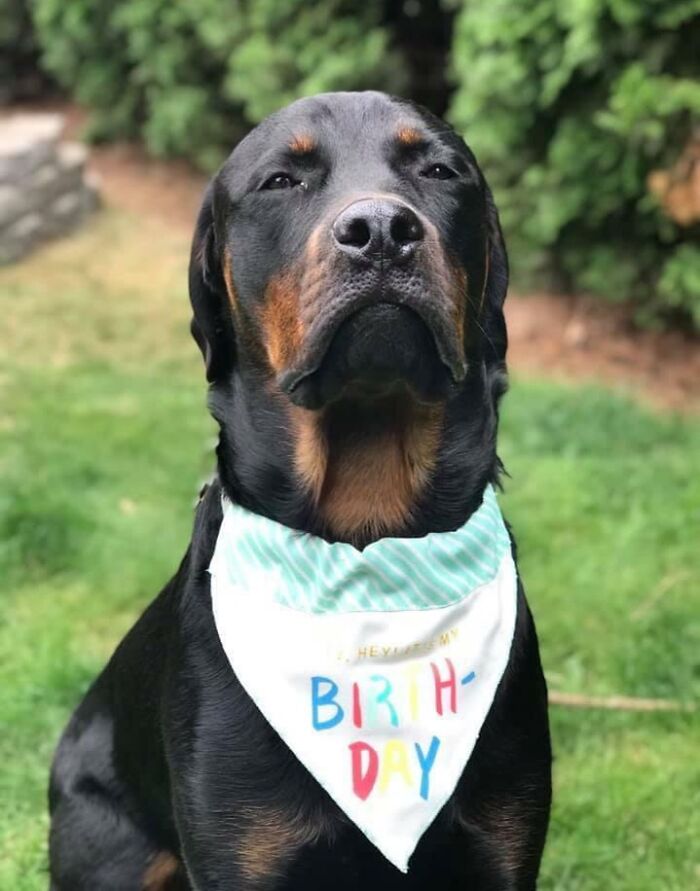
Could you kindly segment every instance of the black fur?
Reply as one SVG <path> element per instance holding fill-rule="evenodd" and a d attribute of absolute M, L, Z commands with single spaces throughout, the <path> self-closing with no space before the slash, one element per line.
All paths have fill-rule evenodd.
<path fill-rule="evenodd" d="M 502 311 L 508 280 L 506 255 L 493 199 L 470 151 L 448 127 L 421 109 L 377 93 L 328 95 L 298 102 L 264 122 L 241 143 L 209 187 L 196 228 L 190 270 L 193 334 L 205 357 L 212 412 L 221 426 L 217 475 L 197 507 L 191 544 L 176 575 L 129 632 L 74 714 L 58 746 L 51 777 L 50 871 L 52 891 L 133 891 L 140 888 L 203 891 L 352 889 L 528 891 L 535 888 L 550 808 L 550 753 L 546 693 L 534 627 L 521 586 L 512 656 L 474 752 L 454 794 L 416 848 L 407 876 L 396 871 L 346 818 L 270 728 L 238 682 L 222 650 L 212 621 L 207 572 L 221 521 L 220 491 L 251 509 L 296 528 L 337 539 L 318 517 L 315 502 L 294 471 L 294 431 L 288 401 L 264 353 L 265 333 L 259 310 L 271 278 L 300 260 L 311 234 L 344 196 L 373 191 L 400 196 L 435 226 L 447 257 L 466 274 L 464 345 L 468 371 L 462 380 L 443 381 L 444 425 L 433 472 L 399 534 L 408 536 L 458 528 L 479 504 L 486 484 L 499 478 L 496 438 L 499 399 L 505 387 L 506 334 Z M 419 128 L 429 138 L 414 154 L 388 155 L 391 136 L 399 125 Z M 259 184 L 282 168 L 302 177 L 307 188 L 271 196 Z M 280 148 L 298 131 L 313 134 L 318 148 L 302 157 L 291 157 Z M 455 167 L 455 178 L 424 183 L 418 170 L 433 161 Z M 335 262 L 329 273 L 336 289 L 352 286 L 356 272 Z M 362 400 L 349 383 L 334 396 L 334 408 Z M 342 362 L 332 340 L 321 370 Z M 227 262 L 237 304 L 233 309 L 226 291 Z M 445 372 L 435 356 L 431 375 Z M 395 399 L 409 399 L 403 385 Z"/>

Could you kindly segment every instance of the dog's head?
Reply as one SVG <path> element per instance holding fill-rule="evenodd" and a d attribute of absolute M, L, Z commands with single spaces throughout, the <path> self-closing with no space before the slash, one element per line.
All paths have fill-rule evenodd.
<path fill-rule="evenodd" d="M 208 380 L 231 393 L 231 377 L 247 374 L 278 407 L 287 404 L 296 438 L 308 438 L 309 414 L 327 421 L 318 447 L 328 447 L 330 418 L 337 417 L 339 405 L 354 407 L 358 426 L 400 404 L 399 415 L 436 416 L 429 406 L 446 405 L 466 390 L 470 374 L 487 378 L 503 366 L 506 344 L 502 310 L 507 282 L 507 263 L 497 216 L 488 188 L 470 150 L 452 129 L 423 109 L 378 92 L 328 94 L 301 100 L 265 120 L 242 140 L 209 186 L 197 224 L 190 267 L 190 291 L 194 312 L 193 333 L 205 357 Z M 318 500 L 326 475 L 311 486 Z"/>

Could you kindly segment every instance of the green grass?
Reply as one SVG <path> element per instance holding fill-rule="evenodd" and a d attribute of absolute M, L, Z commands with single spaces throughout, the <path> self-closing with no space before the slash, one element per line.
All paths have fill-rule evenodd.
<path fill-rule="evenodd" d="M 700 422 L 653 415 L 609 392 L 523 381 L 513 387 L 504 412 L 501 453 L 512 476 L 502 503 L 518 539 L 521 570 L 537 623 L 549 688 L 597 695 L 620 694 L 699 702 L 700 689 L 700 481 L 697 472 L 700 453 Z M 621 713 L 552 709 L 555 762 L 555 804 L 541 887 L 561 891 L 597 891 L 603 889 L 686 891 L 700 886 L 700 715 Z"/>
<path fill-rule="evenodd" d="M 197 487 L 212 465 L 213 425 L 206 414 L 202 365 L 186 330 L 189 313 L 184 288 L 187 241 L 163 226 L 105 212 L 90 230 L 0 274 L 0 636 L 0 888 L 21 891 L 46 889 L 46 781 L 53 745 L 74 704 L 127 628 L 175 568 L 187 544 Z M 515 383 L 504 410 L 501 450 L 511 476 L 502 502 L 519 540 L 521 569 L 536 617 L 550 686 L 563 691 L 699 700 L 700 482 L 700 422 L 653 414 L 608 391 L 522 380 Z M 685 891 L 700 885 L 700 720 L 697 714 L 642 714 L 553 708 L 556 800 L 541 885 L 547 891 Z"/>

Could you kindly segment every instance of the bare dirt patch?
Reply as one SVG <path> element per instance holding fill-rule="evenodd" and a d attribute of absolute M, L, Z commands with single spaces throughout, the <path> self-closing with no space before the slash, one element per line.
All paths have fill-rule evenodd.
<path fill-rule="evenodd" d="M 129 144 L 117 144 L 112 146 L 99 146 L 92 149 L 90 166 L 98 175 L 102 185 L 102 195 L 107 204 L 136 214 L 157 218 L 175 227 L 183 227 L 192 232 L 207 181 L 206 177 L 195 171 L 184 161 L 165 161 L 148 158 L 141 147 Z"/>
<path fill-rule="evenodd" d="M 589 296 L 570 296 L 545 293 L 527 294 L 511 294 L 506 304 L 509 338 L 509 363 L 514 372 L 552 374 L 574 379 L 596 380 L 629 391 L 655 406 L 686 412 L 700 412 L 700 338 L 677 331 L 666 332 L 642 330 L 632 325 L 630 308 L 611 306 Z"/>

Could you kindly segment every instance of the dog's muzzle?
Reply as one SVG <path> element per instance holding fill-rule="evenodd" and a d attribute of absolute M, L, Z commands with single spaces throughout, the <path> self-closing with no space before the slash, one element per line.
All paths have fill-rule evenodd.
<path fill-rule="evenodd" d="M 358 199 L 343 207 L 319 239 L 323 274 L 315 276 L 312 287 L 301 289 L 301 311 L 305 336 L 298 358 L 278 375 L 279 386 L 295 404 L 317 409 L 349 388 L 364 393 L 383 393 L 395 386 L 406 386 L 420 398 L 430 400 L 443 397 L 450 387 L 464 380 L 466 369 L 459 309 L 464 296 L 448 266 L 435 230 L 402 200 L 381 196 Z"/>

